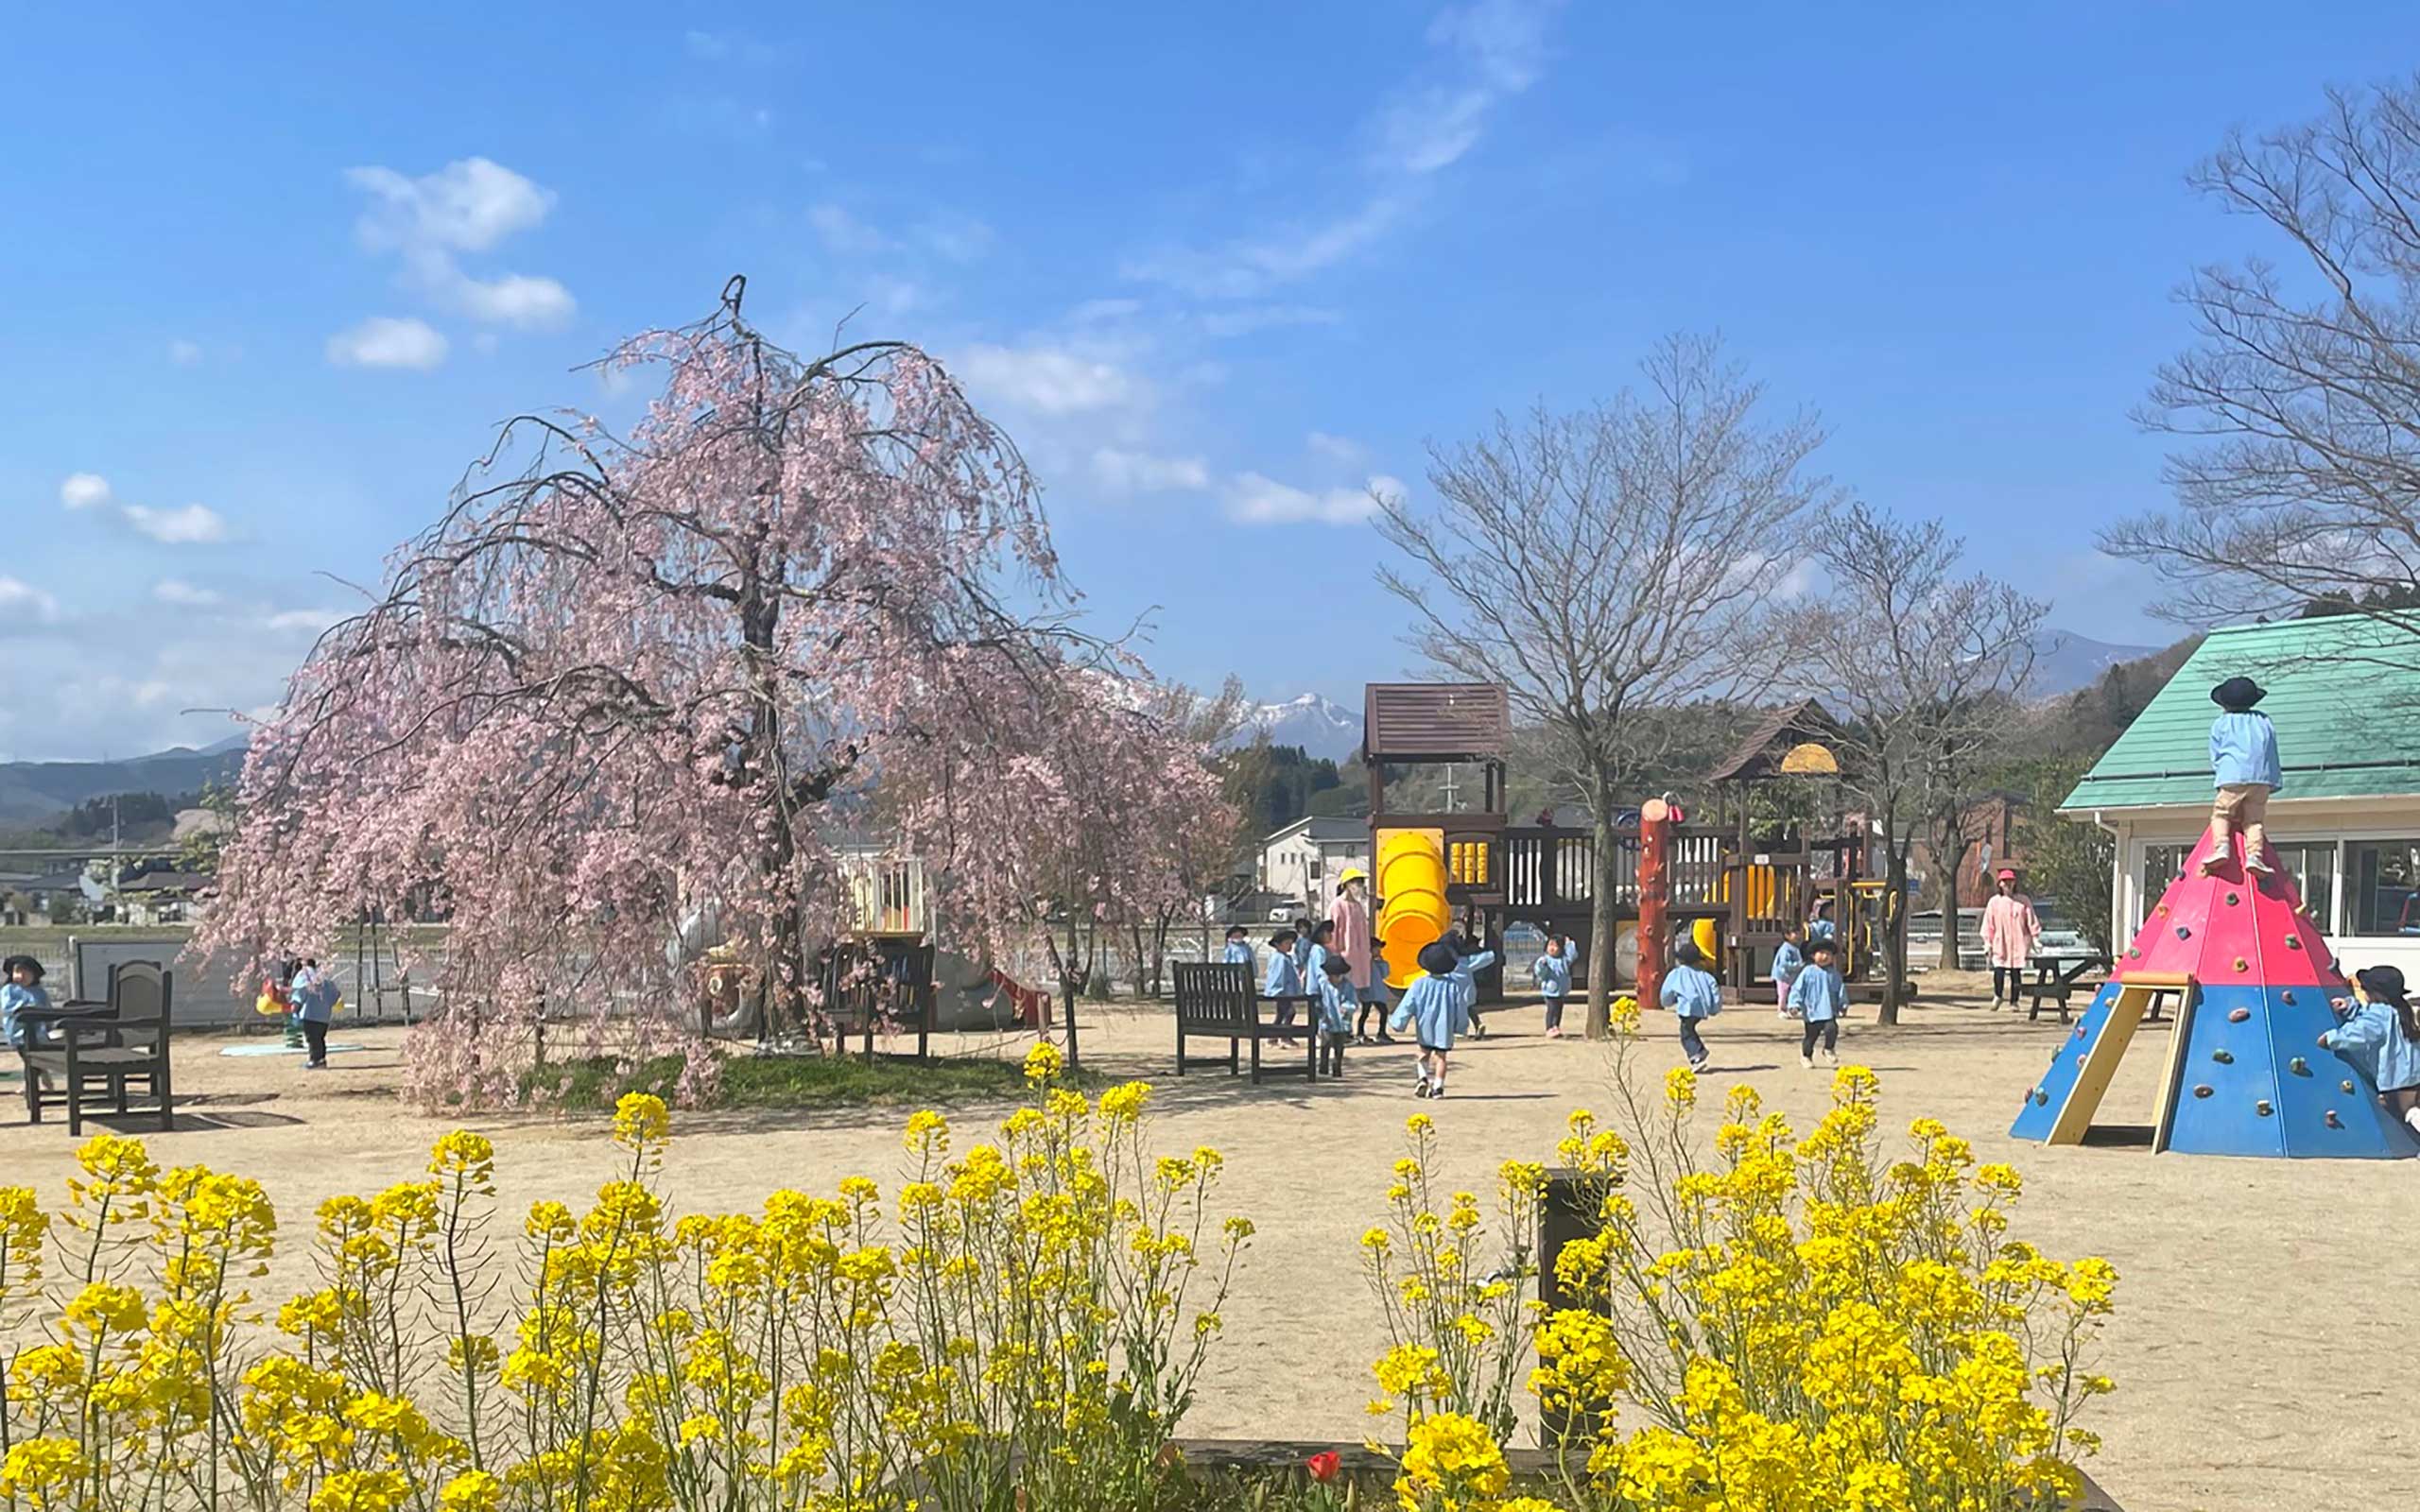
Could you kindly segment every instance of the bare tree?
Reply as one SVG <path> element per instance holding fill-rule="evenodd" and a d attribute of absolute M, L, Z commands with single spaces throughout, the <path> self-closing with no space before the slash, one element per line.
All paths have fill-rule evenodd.
<path fill-rule="evenodd" d="M 1955 875 L 1968 843 L 1962 821 L 1976 770 L 1988 762 L 2021 713 L 2019 699 L 2031 675 L 2035 636 L 2048 605 L 2017 595 L 1986 575 L 1955 576 L 1964 544 L 1933 521 L 1907 524 L 1856 502 L 1827 510 L 1813 539 L 1830 580 L 1827 589 L 1792 620 L 1802 679 L 1844 719 L 1843 782 L 1879 829 L 1886 852 L 1886 896 L 1894 900 L 1883 953 L 1888 971 L 1880 1021 L 1896 1022 L 1908 966 L 1905 907 L 1910 846 L 1926 831 L 1945 878 L 1943 963 L 1956 966 L 1958 923 Z"/>
<path fill-rule="evenodd" d="M 2162 368 L 2138 420 L 2193 443 L 2169 460 L 2174 509 L 2123 522 L 2102 534 L 2103 550 L 2153 565 L 2173 586 L 2162 611 L 2196 623 L 2332 603 L 2420 634 L 2420 78 L 2362 91 L 2331 93 L 2319 119 L 2249 142 L 2235 134 L 2188 180 L 2231 211 L 2263 219 L 2295 255 L 2285 270 L 2259 259 L 2203 268 L 2180 292 L 2202 341 Z"/>
<path fill-rule="evenodd" d="M 1410 644 L 1445 675 L 1504 684 L 1516 713 L 1544 727 L 1561 746 L 1593 817 L 1596 860 L 1587 1032 L 1606 1034 L 1613 971 L 1614 816 L 1636 756 L 1635 710 L 1720 690 L 1743 665 L 1780 573 L 1776 558 L 1794 545 L 1790 525 L 1830 488 L 1803 470 L 1824 437 L 1818 420 L 1804 412 L 1769 425 L 1757 414 L 1762 393 L 1709 337 L 1674 335 L 1660 342 L 1641 364 L 1647 391 L 1561 417 L 1539 409 L 1519 422 L 1499 415 L 1492 435 L 1450 450 L 1433 450 L 1428 478 L 1441 505 L 1424 512 L 1398 496 L 1380 498 L 1379 530 L 1409 558 L 1406 570 L 1381 566 L 1379 579 L 1412 610 Z"/>

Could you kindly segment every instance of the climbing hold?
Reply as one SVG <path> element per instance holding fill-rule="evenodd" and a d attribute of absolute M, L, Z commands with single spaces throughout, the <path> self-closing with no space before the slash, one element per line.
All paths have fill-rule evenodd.
<path fill-rule="evenodd" d="M 2347 1093 L 2354 1093 L 2357 1090 L 2354 1082 L 2348 1078 L 2340 1082 L 2341 1090 Z"/>
<path fill-rule="evenodd" d="M 2282 992 L 2281 1001 L 2285 1004 L 2290 1005 L 2296 1001 L 2292 990 L 2289 989 Z"/>
<path fill-rule="evenodd" d="M 2251 1015 L 2250 1009 L 2239 1006 L 2231 1010 L 2228 1015 L 2229 1022 L 2241 1022 L 2247 1021 Z"/>
<path fill-rule="evenodd" d="M 2130 958 L 2140 958 L 2141 954 L 2139 948 L 2130 947 L 2128 954 Z"/>
<path fill-rule="evenodd" d="M 2308 1062 L 2304 1057 L 2294 1057 L 2289 1060 L 2289 1069 L 2291 1074 L 2302 1075 L 2307 1075 L 2310 1074 Z"/>
<path fill-rule="evenodd" d="M 2297 935 L 2288 934 L 2284 938 L 2285 945 L 2290 949 L 2301 949 L 2301 943 Z"/>
<path fill-rule="evenodd" d="M 2049 1100 L 2046 1091 L 2037 1088 L 2033 1094 L 2033 1100 L 2036 1106 L 2047 1106 Z"/>
<path fill-rule="evenodd" d="M 2238 894 L 2229 890 L 2224 896 L 2225 902 L 2231 906 L 2238 904 Z"/>
<path fill-rule="evenodd" d="M 2248 971 L 2249 968 L 2247 959 L 2241 956 L 2235 958 L 2234 969 L 2239 972 Z"/>
<path fill-rule="evenodd" d="M 2175 931 L 2178 939 L 2189 938 L 2191 932 L 2188 926 L 2177 925 Z"/>
<path fill-rule="evenodd" d="M 2207 1098 L 2213 1094 L 2214 1090 L 2211 1086 L 2204 1084 L 2197 1084 L 2193 1089 L 2193 1094 L 2198 1098 Z"/>
<path fill-rule="evenodd" d="M 2155 913 L 2160 916 L 2164 917 L 2169 913 L 2169 909 L 2165 902 L 2163 902 L 2155 906 Z"/>
<path fill-rule="evenodd" d="M 2273 1109 L 2272 1104 L 2266 1100 L 2256 1100 L 2256 1110 L 2258 1115 L 2264 1117 L 2273 1115 Z"/>
<path fill-rule="evenodd" d="M 2212 1051 L 2212 1060 L 2221 1064 L 2232 1064 L 2235 1058 L 2230 1051 L 2221 1048 Z"/>
<path fill-rule="evenodd" d="M 2343 1125 L 2341 1121 L 2338 1113 L 2334 1108 L 2325 1109 L 2325 1118 L 2326 1125 L 2331 1128 L 2342 1128 Z"/>

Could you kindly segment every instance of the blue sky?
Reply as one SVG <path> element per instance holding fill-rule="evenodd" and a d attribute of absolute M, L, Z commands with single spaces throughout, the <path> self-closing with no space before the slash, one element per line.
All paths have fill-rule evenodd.
<path fill-rule="evenodd" d="M 1370 577 L 1384 550 L 1354 502 L 1373 476 L 1420 490 L 1425 444 L 1473 435 L 1495 408 L 1610 396 L 1659 334 L 1719 328 L 1781 404 L 1816 406 L 1833 429 L 1823 468 L 1877 504 L 1950 520 L 1977 561 L 2056 600 L 2055 624 L 2103 639 L 2157 640 L 2135 576 L 2092 554 L 2095 524 L 2160 502 L 2160 442 L 2127 420 L 2154 366 L 2190 335 L 2169 293 L 2195 264 L 2276 249 L 2188 194 L 2182 174 L 2233 125 L 2273 127 L 2312 114 L 2327 83 L 2361 83 L 2420 62 L 2420 22 L 2407 6 L 1689 7 L 1374 2 L 1314 6 L 423 7 L 408 19 L 326 7 L 250 7 L 239 28 L 189 7 L 36 8 L 17 16 L 0 82 L 1 322 L 0 759 L 112 754 L 221 737 L 229 727 L 182 709 L 266 704 L 310 637 L 396 542 L 427 522 L 498 419 L 528 407 L 628 405 L 578 368 L 630 330 L 702 316 L 730 272 L 750 274 L 752 312 L 793 345 L 811 346 L 854 308 L 853 335 L 914 338 L 951 361 L 1042 470 L 1062 555 L 1105 623 L 1157 607 L 1150 658 L 1168 676 L 1344 697 L 1406 667 L 1398 615 Z"/>

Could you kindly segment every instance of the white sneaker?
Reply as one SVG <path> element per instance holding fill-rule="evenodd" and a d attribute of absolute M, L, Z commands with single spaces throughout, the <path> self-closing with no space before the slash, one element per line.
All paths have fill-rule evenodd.
<path fill-rule="evenodd" d="M 1802 1055 L 1799 1058 L 1803 1069 L 1810 1071 L 1814 1069 L 1816 1064 L 1811 1056 Z"/>
<path fill-rule="evenodd" d="M 1822 1053 L 1824 1065 L 1836 1068 L 1841 1064 L 1836 1051 L 1827 1048 Z"/>
<path fill-rule="evenodd" d="M 1425 1076 L 1420 1078 L 1416 1082 L 1414 1094 L 1416 1098 L 1426 1099 L 1432 1095 L 1431 1087 L 1429 1082 Z"/>

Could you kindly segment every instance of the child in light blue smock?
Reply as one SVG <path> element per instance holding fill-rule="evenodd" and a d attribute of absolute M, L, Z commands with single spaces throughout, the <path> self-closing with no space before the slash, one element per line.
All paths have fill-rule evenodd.
<path fill-rule="evenodd" d="M 1306 918 L 1299 918 L 1294 920 L 1290 930 L 1294 942 L 1291 949 L 1298 977 L 1306 984 L 1315 980 L 1311 974 L 1313 936 L 1311 921 Z"/>
<path fill-rule="evenodd" d="M 1327 954 L 1321 963 L 1321 976 L 1314 985 L 1319 996 L 1317 1028 L 1320 1039 L 1316 1068 L 1319 1074 L 1341 1075 L 1343 1047 L 1352 1040 L 1357 994 L 1350 979 L 1351 964 L 1340 954 Z"/>
<path fill-rule="evenodd" d="M 1240 924 L 1229 926 L 1220 960 L 1224 963 L 1244 965 L 1249 969 L 1257 966 L 1256 952 L 1250 942 L 1246 928 Z"/>
<path fill-rule="evenodd" d="M 1572 965 L 1565 937 L 1559 934 L 1548 934 L 1545 953 L 1532 963 L 1530 973 L 1544 999 L 1546 1035 L 1549 1038 L 1561 1038 L 1564 999 L 1570 988 Z"/>
<path fill-rule="evenodd" d="M 1805 954 L 1800 945 L 1801 932 L 1794 927 L 1789 931 L 1775 952 L 1772 969 L 1772 979 L 1775 986 L 1779 1016 L 1785 1020 L 1792 1016 L 1789 1002 L 1790 988 L 1805 966 Z"/>
<path fill-rule="evenodd" d="M 2210 848 L 2196 868 L 2203 876 L 2212 874 L 2232 861 L 2232 836 L 2239 832 L 2243 839 L 2243 867 L 2247 872 L 2265 874 L 2272 870 L 2266 856 L 2265 815 L 2268 799 L 2283 787 L 2282 770 L 2273 724 L 2255 708 L 2266 692 L 2250 679 L 2238 675 L 2213 688 L 2210 696 L 2224 711 L 2213 721 L 2208 741 L 2215 790 L 2209 834 Z"/>
<path fill-rule="evenodd" d="M 1334 926 L 1331 921 L 1323 919 L 1312 925 L 1309 932 L 1309 945 L 1302 963 L 1302 974 L 1306 992 L 1317 994 L 1323 975 L 1323 964 L 1331 953 Z"/>
<path fill-rule="evenodd" d="M 5 965 L 5 982 L 0 984 L 0 1040 L 12 1048 L 26 1049 L 37 1033 L 34 1023 L 19 1015 L 49 1009 L 50 1004 L 41 981 L 45 971 L 38 958 L 22 954 L 9 957 Z"/>
<path fill-rule="evenodd" d="M 1705 958 L 1693 942 L 1683 940 L 1674 950 L 1675 966 L 1661 980 L 1658 1001 L 1674 1012 L 1683 1046 L 1692 1070 L 1703 1070 L 1711 1057 L 1698 1029 L 1701 1022 L 1720 1013 L 1720 988 L 1712 974 L 1703 969 Z"/>
<path fill-rule="evenodd" d="M 1271 955 L 1262 986 L 1262 998 L 1277 1000 L 1273 1022 L 1280 1027 L 1291 1026 L 1295 1020 L 1296 1001 L 1305 994 L 1295 948 L 1298 939 L 1291 930 L 1282 930 L 1270 937 Z M 1298 1043 L 1298 1037 L 1289 1035 L 1284 1039 L 1287 1043 Z"/>
<path fill-rule="evenodd" d="M 2420 1136 L 2420 1016 L 2409 1000 L 2400 969 L 2381 965 L 2355 973 L 2355 990 L 2360 1001 L 2358 1006 L 2338 998 L 2332 1005 L 2343 1019 L 2336 1027 L 2320 1035 L 2318 1043 L 2364 1073 L 2387 1108 Z"/>
<path fill-rule="evenodd" d="M 1820 937 L 1810 940 L 1806 952 L 1808 962 L 1792 983 L 1787 1005 L 1793 1015 L 1804 1020 L 1801 1061 L 1803 1068 L 1813 1069 L 1819 1037 L 1826 1065 L 1837 1065 L 1838 1021 L 1845 1009 L 1845 985 L 1836 964 L 1837 949 L 1831 938 Z"/>
<path fill-rule="evenodd" d="M 1462 1014 L 1474 1038 L 1486 1038 L 1486 1032 L 1477 1010 L 1478 989 L 1475 973 L 1493 966 L 1497 958 L 1494 952 L 1475 949 L 1466 937 L 1458 931 L 1447 936 L 1445 943 L 1454 951 L 1457 960 L 1452 972 L 1460 994 Z"/>
<path fill-rule="evenodd" d="M 1468 1010 L 1455 973 L 1459 960 L 1451 947 L 1440 939 L 1423 949 L 1418 959 L 1425 974 L 1413 981 L 1397 1003 L 1390 1021 L 1394 1030 L 1413 1029 L 1420 1048 L 1419 1069 L 1414 1096 L 1426 1098 L 1444 1096 L 1448 1057 L 1457 1036 L 1469 1029 Z"/>

